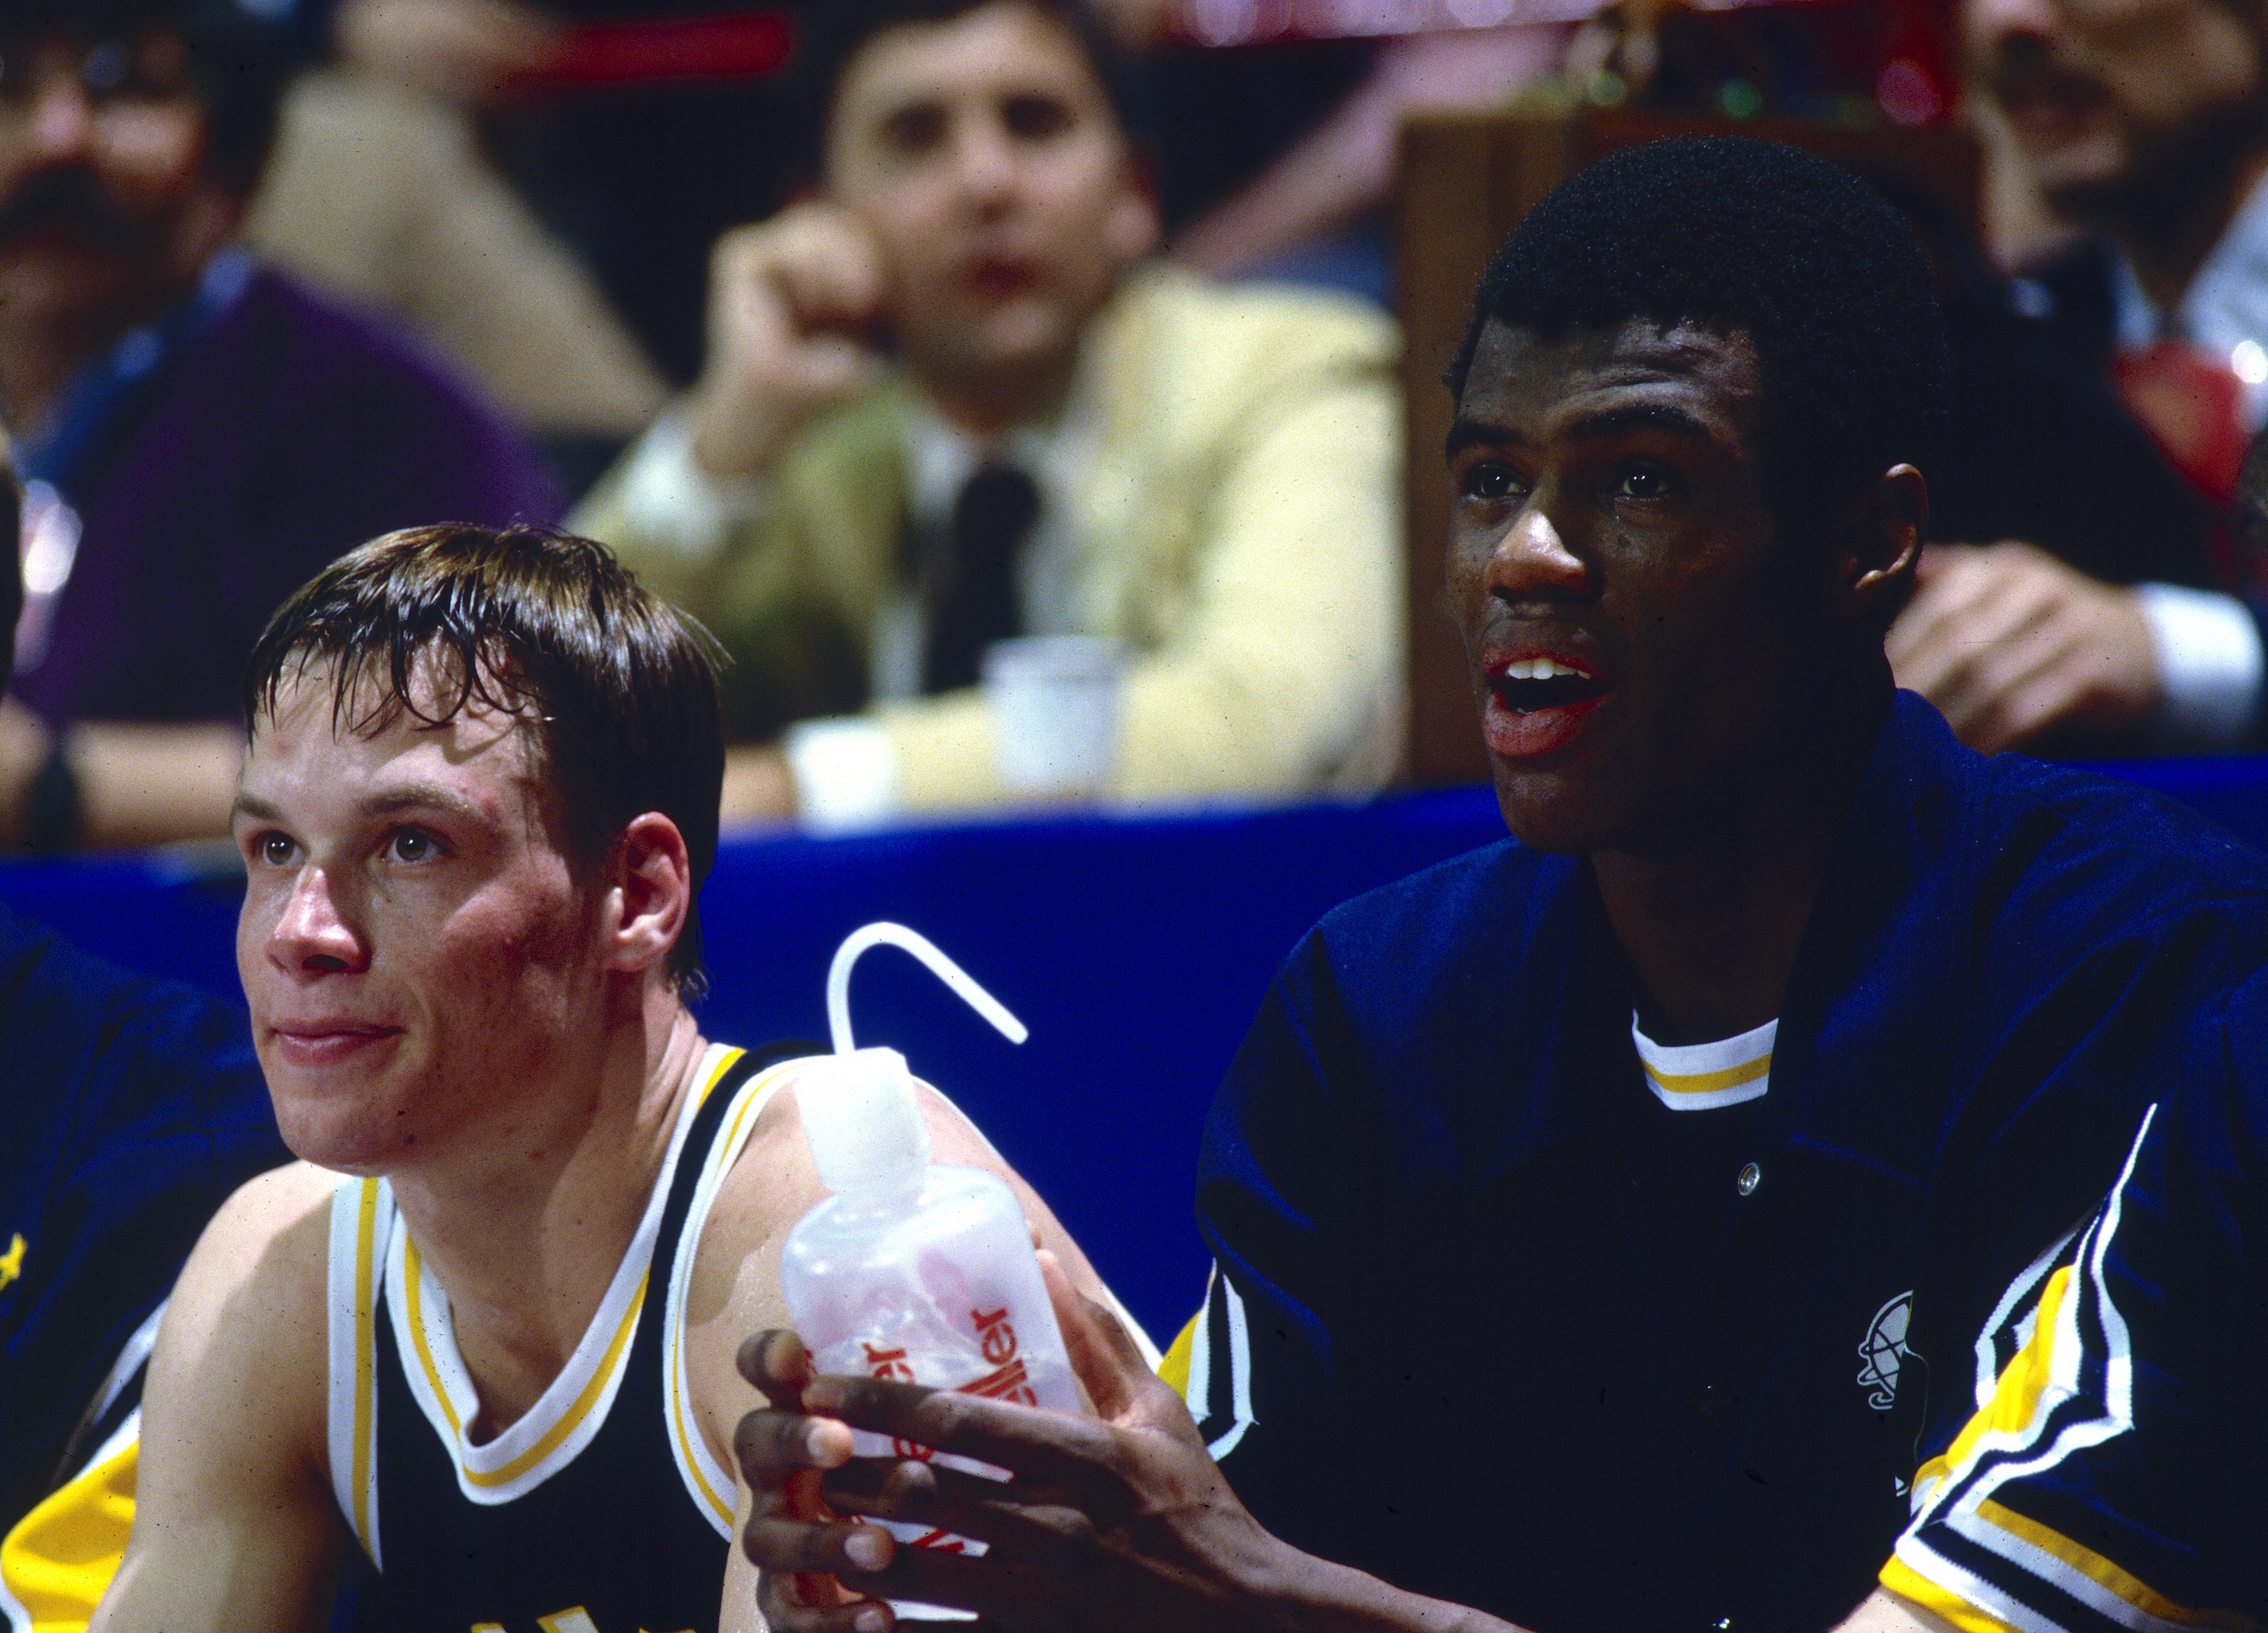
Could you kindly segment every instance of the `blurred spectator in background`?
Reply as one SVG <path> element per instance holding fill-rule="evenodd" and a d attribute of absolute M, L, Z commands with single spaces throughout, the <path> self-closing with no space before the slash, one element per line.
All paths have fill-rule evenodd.
<path fill-rule="evenodd" d="M 330 46 L 345 64 L 446 101 L 472 106 L 489 98 L 515 77 L 541 70 L 554 53 L 556 27 L 547 12 L 516 0 L 297 0 L 291 9 L 305 44 L 316 51 Z"/>
<path fill-rule="evenodd" d="M 790 41 L 803 14 L 822 9 L 826 0 L 297 0 L 309 10 L 337 9 L 328 34 L 342 63 L 476 109 L 483 151 L 550 229 L 571 246 L 645 350 L 676 385 L 692 381 L 702 364 L 703 296 L 711 244 L 725 229 L 771 214 L 784 202 L 785 98 L 777 75 L 718 59 L 715 37 L 688 51 L 687 40 L 738 19 L 757 29 L 784 19 Z M 625 50 L 642 65 L 587 72 L 593 33 L 612 38 L 600 51 Z"/>
<path fill-rule="evenodd" d="M 490 523 L 556 514 L 553 484 L 531 448 L 433 363 L 393 335 L 255 267 L 233 240 L 267 158 L 291 55 L 282 29 L 230 0 L 6 0 L 0 4 L 0 403 L 30 482 L 24 533 L 26 596 L 11 695 L 0 706 L 0 835 L 36 847 L 143 842 L 225 830 L 237 754 L 235 688 L 239 667 L 266 616 L 291 589 L 355 541 L 401 524 L 449 517 Z"/>
<path fill-rule="evenodd" d="M 205 1221 L 242 1180 L 289 1159 L 276 1128 L 242 1010 L 189 987 L 135 975 L 77 952 L 50 931 L 0 908 L 0 1537 L 60 1481 L 84 1466 L 139 1401 L 139 1367 L 154 1335 L 154 1315 Z M 20 590 L 13 562 L 0 563 L 0 668 L 5 668 Z M 0 441 L 0 526 L 14 520 L 18 493 Z M 73 1585 L 50 1572 L 39 1585 L 69 1593 Z"/>
<path fill-rule="evenodd" d="M 2247 437 L 2268 408 L 2268 124 L 2262 7 L 2194 0 L 1967 0 L 1964 45 L 1989 135 L 1997 130 L 2029 169 L 2047 209 L 2101 235 L 2030 273 L 2016 288 L 2036 344 L 2058 353 L 2074 375 L 2110 380 L 2186 486 L 2130 528 L 2120 560 L 2058 561 L 2052 541 L 2022 530 L 1926 556 L 1916 598 L 1892 631 L 1889 645 L 1901 680 L 1931 697 L 1968 741 L 1989 750 L 2020 742 L 2105 743 L 2223 750 L 2256 742 L 2262 730 L 2263 645 L 2258 614 L 2231 591 L 2258 593 L 2249 570 L 2210 519 L 2229 499 Z M 2016 235 L 2036 247 L 2059 246 L 2052 220 L 2032 216 Z"/>
<path fill-rule="evenodd" d="M 583 504 L 575 525 L 617 546 L 647 584 L 711 624 L 735 659 L 724 676 L 730 728 L 742 744 L 763 744 L 796 720 L 866 710 L 861 720 L 734 754 L 726 784 L 727 819 L 784 814 L 792 807 L 936 808 L 998 801 L 992 714 L 973 684 L 984 641 L 1021 632 L 1114 636 L 1131 650 L 1117 795 L 1132 800 L 1306 791 L 1390 770 L 1400 649 L 1399 445 L 1391 327 L 1367 307 L 1307 291 L 1217 289 L 1143 260 L 1155 236 L 1155 210 L 1136 167 L 1104 43 L 1083 11 L 1056 0 L 843 0 L 815 17 L 804 55 L 818 190 L 774 219 L 727 235 L 715 254 L 707 362 L 698 384 Z"/>
<path fill-rule="evenodd" d="M 247 217 L 246 239 L 260 257 L 328 292 L 379 308 L 430 339 L 523 425 L 541 436 L 552 458 L 585 484 L 662 406 L 667 386 L 574 254 L 549 231 L 482 152 L 469 110 L 524 85 L 556 57 L 560 32 L 544 15 L 502 0 L 349 0 L 333 15 L 322 0 L 303 0 L 291 26 L 305 50 L 335 59 L 297 79 L 284 99 L 273 159 Z"/>

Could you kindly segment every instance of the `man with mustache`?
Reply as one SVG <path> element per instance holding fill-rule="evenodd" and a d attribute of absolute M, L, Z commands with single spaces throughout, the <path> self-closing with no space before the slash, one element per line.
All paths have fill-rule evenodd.
<path fill-rule="evenodd" d="M 1907 590 L 1944 415 L 1946 349 L 1926 260 L 1896 212 L 1844 171 L 1771 143 L 1712 141 L 1634 148 L 1582 172 L 1528 213 L 1484 276 L 1455 365 L 1447 583 L 1504 819 L 1513 836 L 1335 909 L 1286 960 L 1210 1116 L 1196 1203 L 1218 1269 L 1202 1315 L 1174 1350 L 1189 1409 L 1077 1299 L 1057 1300 L 1097 1420 L 952 1398 L 876 1379 L 815 1378 L 792 1334 L 759 1335 L 740 1365 L 770 1399 L 738 1437 L 757 1513 L 744 1535 L 774 1633 L 882 1633 L 891 1600 L 956 1606 L 1005 1629 L 1534 1629 L 1535 1633 L 1801 1633 L 1917 1625 L 1874 1582 L 1905 1524 L 1922 1436 L 1973 1411 L 1971 1347 L 2004 1289 L 2110 1189 L 2146 1101 L 2181 1070 L 2188 1027 L 2268 953 L 2268 861 L 2148 796 L 2017 756 L 1978 757 L 1920 699 L 1894 691 L 1881 636 Z M 853 1456 L 850 1427 L 1007 1468 L 1005 1485 L 904 1460 Z M 856 1516 L 927 1523 L 990 1544 L 981 1558 L 890 1547 Z"/>
<path fill-rule="evenodd" d="M 1975 84 L 2052 210 L 2098 234 L 2098 242 L 2039 269 L 2021 287 L 2033 329 L 2051 349 L 2099 380 L 2117 377 L 2122 396 L 2197 495 L 2185 506 L 2177 495 L 2158 526 L 2127 541 L 2123 583 L 2105 583 L 2019 540 L 1984 540 L 1925 555 L 1916 600 L 1891 632 L 1889 649 L 1901 680 L 1938 703 L 1966 740 L 1987 751 L 2064 728 L 2145 738 L 2164 747 L 2223 750 L 2257 739 L 2263 728 L 2264 651 L 2257 614 L 2235 595 L 2177 587 L 2215 511 L 2227 506 L 2245 441 L 2268 412 L 2268 25 L 2258 6 L 2210 0 L 1967 0 L 1962 26 Z M 2223 560 L 2218 576 L 2223 589 L 2255 594 L 2256 564 Z"/>
<path fill-rule="evenodd" d="M 707 366 L 694 391 L 576 512 L 576 526 L 619 548 L 644 579 L 713 628 L 736 659 L 724 678 L 734 740 L 760 746 L 806 717 L 856 717 L 788 738 L 788 758 L 754 746 L 737 753 L 725 797 L 728 818 L 859 802 L 874 813 L 998 802 L 993 718 L 976 685 L 983 647 L 1012 634 L 1107 636 L 1130 649 L 1118 794 L 1131 798 L 1284 791 L 1379 778 L 1393 757 L 1381 710 L 1402 666 L 1392 329 L 1377 313 L 1312 292 L 1219 288 L 1145 263 L 1157 228 L 1101 34 L 1077 0 L 846 0 L 814 10 L 803 67 L 816 190 L 774 219 L 721 239 L 714 258 Z"/>
<path fill-rule="evenodd" d="M 234 679 L 264 619 L 295 585 L 345 548 L 385 528 L 447 515 L 498 522 L 552 513 L 550 480 L 524 440 L 404 342 L 253 265 L 232 242 L 267 158 L 291 56 L 286 27 L 242 0 L 7 0 L 0 5 L 0 403 L 28 480 L 27 607 L 8 699 L 0 704 L 0 838 L 46 849 L 157 840 L 224 829 L 234 767 Z"/>

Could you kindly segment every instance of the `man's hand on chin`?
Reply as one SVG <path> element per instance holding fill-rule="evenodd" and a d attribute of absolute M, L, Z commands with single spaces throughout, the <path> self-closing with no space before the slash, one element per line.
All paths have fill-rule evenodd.
<path fill-rule="evenodd" d="M 808 1356 L 793 1333 L 764 1332 L 742 1346 L 740 1368 L 770 1403 L 741 1420 L 735 1446 L 755 1503 L 742 1545 L 762 1571 L 759 1606 L 775 1633 L 880 1633 L 893 1615 L 877 1599 L 907 1600 L 970 1609 L 988 1629 L 1198 1632 L 1311 1624 L 1319 1628 L 1502 1628 L 1506 1624 L 1401 1593 L 1351 1570 L 1300 1554 L 1266 1533 L 1233 1495 L 1176 1392 L 1150 1372 L 1118 1322 L 1071 1289 L 1049 1254 L 1041 1254 L 1071 1360 L 1097 1416 L 1079 1416 L 870 1378 L 814 1378 Z M 850 1427 L 863 1428 L 1008 1468 L 1005 1483 L 909 1459 L 851 1457 Z M 981 1557 L 904 1546 L 847 1516 L 888 1518 L 939 1528 L 989 1544 Z"/>
<path fill-rule="evenodd" d="M 2161 696 L 2158 655 L 2137 592 L 2090 578 L 2029 543 L 2006 541 L 1986 546 L 1933 546 L 1924 553 L 1914 596 L 1889 631 L 1886 647 L 1899 684 L 1922 695 L 1941 711 L 1962 741 L 1987 754 L 2022 744 L 2051 728 L 2069 724 L 2111 728 L 2139 725 L 2158 708 Z"/>

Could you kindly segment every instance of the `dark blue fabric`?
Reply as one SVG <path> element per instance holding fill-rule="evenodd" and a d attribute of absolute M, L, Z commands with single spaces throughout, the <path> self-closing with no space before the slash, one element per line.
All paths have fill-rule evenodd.
<path fill-rule="evenodd" d="M 191 988 L 131 975 L 79 953 L 51 933 L 0 910 L 0 1254 L 21 1239 L 20 1275 L 0 1287 L 0 1531 L 4 1531 L 49 1488 L 67 1438 L 126 1340 L 166 1293 L 205 1221 L 239 1181 L 290 1159 L 276 1133 L 242 1011 Z"/>
<path fill-rule="evenodd" d="M 1630 1154 L 1653 1110 L 1629 1036 L 1634 989 L 1584 863 L 1498 844 L 1377 891 L 1328 915 L 1284 967 L 1210 1116 L 1199 1185 L 1200 1225 L 1248 1315 L 1253 1422 L 1224 1465 L 1263 1521 L 1300 1545 L 1543 1632 L 1821 1629 L 1863 1598 L 1899 1531 L 1924 1426 L 1968 1411 L 1970 1342 L 2014 1272 L 2100 1201 L 2146 1103 L 2178 1068 L 2183 1024 L 2268 955 L 2268 862 L 2189 813 L 2129 788 L 2014 756 L 1978 759 L 1917 698 L 1899 697 L 1813 914 L 1786 999 L 1753 1154 L 1763 1182 L 1742 1200 L 1729 1172 L 1701 1286 L 1668 1296 L 1633 1269 L 1654 1222 L 1635 1199 Z M 1863 1349 L 1911 1291 L 1912 1323 L 1891 1407 Z"/>

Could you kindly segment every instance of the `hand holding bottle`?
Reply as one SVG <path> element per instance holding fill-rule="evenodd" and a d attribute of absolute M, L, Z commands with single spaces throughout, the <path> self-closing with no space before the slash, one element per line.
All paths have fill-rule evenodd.
<path fill-rule="evenodd" d="M 793 1332 L 765 1332 L 743 1345 L 739 1367 L 771 1404 L 742 1419 L 735 1450 L 756 1501 L 742 1544 L 762 1571 L 758 1605 L 775 1633 L 880 1632 L 896 1620 L 886 1600 L 961 1607 L 989 1626 L 1023 1629 L 1249 1628 L 1285 1584 L 1332 1587 L 1340 1604 L 1359 1584 L 1391 1593 L 1358 1573 L 1300 1555 L 1268 1534 L 1234 1497 L 1177 1394 L 1150 1371 L 1130 1337 L 1108 1311 L 1076 1293 L 1050 1254 L 1039 1258 L 1071 1366 L 1098 1416 L 1077 1416 L 866 1376 L 814 1376 L 809 1356 Z M 875 1525 L 821 1518 L 795 1494 L 817 1488 L 830 1515 L 879 1518 L 983 1541 L 983 1556 L 902 1546 Z M 939 1459 L 854 1456 L 853 1433 L 930 1447 L 1007 1471 L 1005 1482 L 970 1475 Z"/>

